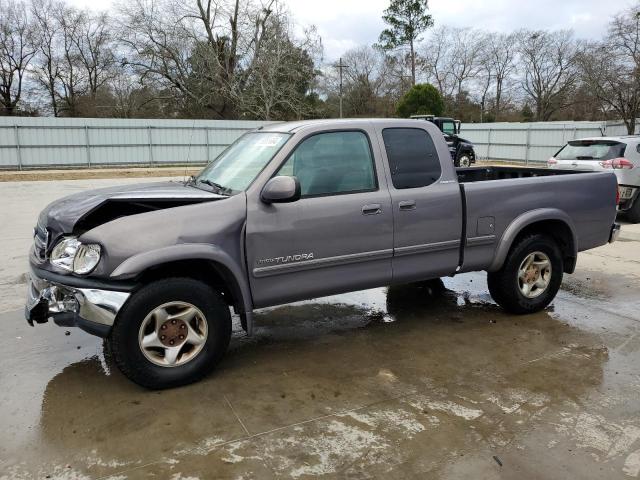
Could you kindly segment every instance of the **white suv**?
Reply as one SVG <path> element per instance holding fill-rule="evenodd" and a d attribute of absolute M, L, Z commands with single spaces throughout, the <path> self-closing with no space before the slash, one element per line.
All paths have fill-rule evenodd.
<path fill-rule="evenodd" d="M 619 210 L 627 214 L 629 220 L 634 223 L 640 223 L 640 159 L 640 136 L 620 136 L 618 137 L 598 137 L 575 140 L 570 141 L 548 160 L 548 168 L 578 170 L 611 170 L 617 175 L 619 194 Z"/>

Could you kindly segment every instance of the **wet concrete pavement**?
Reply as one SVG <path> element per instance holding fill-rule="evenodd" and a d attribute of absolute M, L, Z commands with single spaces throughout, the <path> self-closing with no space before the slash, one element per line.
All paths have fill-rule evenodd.
<path fill-rule="evenodd" d="M 2 225 L 8 226 L 0 235 L 0 385 L 0 479 L 54 478 L 67 479 L 104 478 L 118 479 L 301 478 L 323 475 L 327 478 L 550 478 L 640 478 L 640 256 L 640 226 L 624 225 L 621 242 L 580 255 L 577 275 L 567 276 L 557 299 L 547 311 L 524 317 L 510 316 L 498 308 L 488 296 L 484 274 L 467 274 L 437 282 L 377 289 L 298 303 L 259 312 L 257 335 L 247 339 L 236 320 L 229 354 L 214 373 L 198 384 L 162 392 L 145 391 L 125 379 L 111 364 L 100 340 L 75 329 L 66 330 L 47 323 L 30 329 L 19 310 L 24 292 L 21 280 L 32 224 L 48 197 L 92 184 L 80 182 L 42 183 L 39 195 L 32 195 L 29 183 L 0 185 Z"/>

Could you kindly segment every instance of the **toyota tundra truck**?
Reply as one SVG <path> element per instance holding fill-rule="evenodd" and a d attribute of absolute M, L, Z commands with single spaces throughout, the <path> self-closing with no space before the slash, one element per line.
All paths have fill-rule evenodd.
<path fill-rule="evenodd" d="M 254 309 L 338 293 L 433 279 L 473 271 L 488 271 L 488 289 L 496 303 L 512 314 L 527 314 L 545 309 L 554 298 L 565 274 L 574 272 L 578 253 L 616 240 L 620 227 L 615 223 L 617 184 L 613 173 L 507 167 L 454 168 L 443 134 L 430 122 L 379 119 L 304 121 L 270 125 L 243 135 L 196 176 L 186 181 L 161 182 L 80 192 L 49 204 L 39 215 L 30 256 L 30 281 L 25 314 L 30 324 L 52 321 L 61 326 L 75 326 L 106 339 L 113 360 L 127 377 L 143 386 L 156 389 L 184 385 L 202 378 L 221 360 L 230 341 L 233 308 L 248 334 L 254 330 Z"/>

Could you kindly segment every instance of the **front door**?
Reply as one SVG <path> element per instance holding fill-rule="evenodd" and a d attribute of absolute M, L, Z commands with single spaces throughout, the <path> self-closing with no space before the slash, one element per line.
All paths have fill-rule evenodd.
<path fill-rule="evenodd" d="M 395 232 L 394 237 L 393 282 L 398 283 L 415 281 L 450 275 L 455 272 L 459 261 L 462 226 L 462 203 L 459 185 L 454 179 L 455 173 L 452 166 L 443 172 L 437 149 L 429 132 L 421 128 L 387 128 L 380 132 L 383 142 L 391 179 L 390 191 L 392 199 Z M 446 155 L 443 161 L 451 161 Z M 443 147 L 440 155 L 444 155 Z"/>
<path fill-rule="evenodd" d="M 371 142 L 374 132 L 364 129 L 358 130 L 320 132 L 303 137 L 276 174 L 296 176 L 301 184 L 302 198 L 294 203 L 267 204 L 257 201 L 249 201 L 246 234 L 248 272 L 255 306 L 260 307 L 285 303 L 296 300 L 389 284 L 391 280 L 391 262 L 393 243 L 393 224 L 390 198 L 382 168 L 379 155 L 373 154 L 378 142 Z"/>

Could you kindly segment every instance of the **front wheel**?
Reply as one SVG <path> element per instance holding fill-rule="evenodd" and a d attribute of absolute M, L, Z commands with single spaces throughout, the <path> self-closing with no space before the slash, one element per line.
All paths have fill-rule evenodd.
<path fill-rule="evenodd" d="M 187 278 L 176 278 L 156 281 L 147 285 L 132 295 L 120 312 L 108 340 L 110 351 L 117 366 L 129 379 L 142 386 L 154 389 L 169 388 L 195 382 L 211 371 L 225 353 L 230 339 L 231 329 L 231 319 L 229 308 L 220 295 L 203 282 Z"/>
<path fill-rule="evenodd" d="M 563 261 L 561 252 L 556 242 L 548 236 L 539 234 L 534 234 L 521 239 L 513 246 L 502 268 L 498 271 L 488 273 L 488 285 L 492 298 L 502 307 L 509 312 L 517 314 L 526 314 L 540 311 L 547 307 L 555 297 L 560 287 L 563 276 Z"/>

